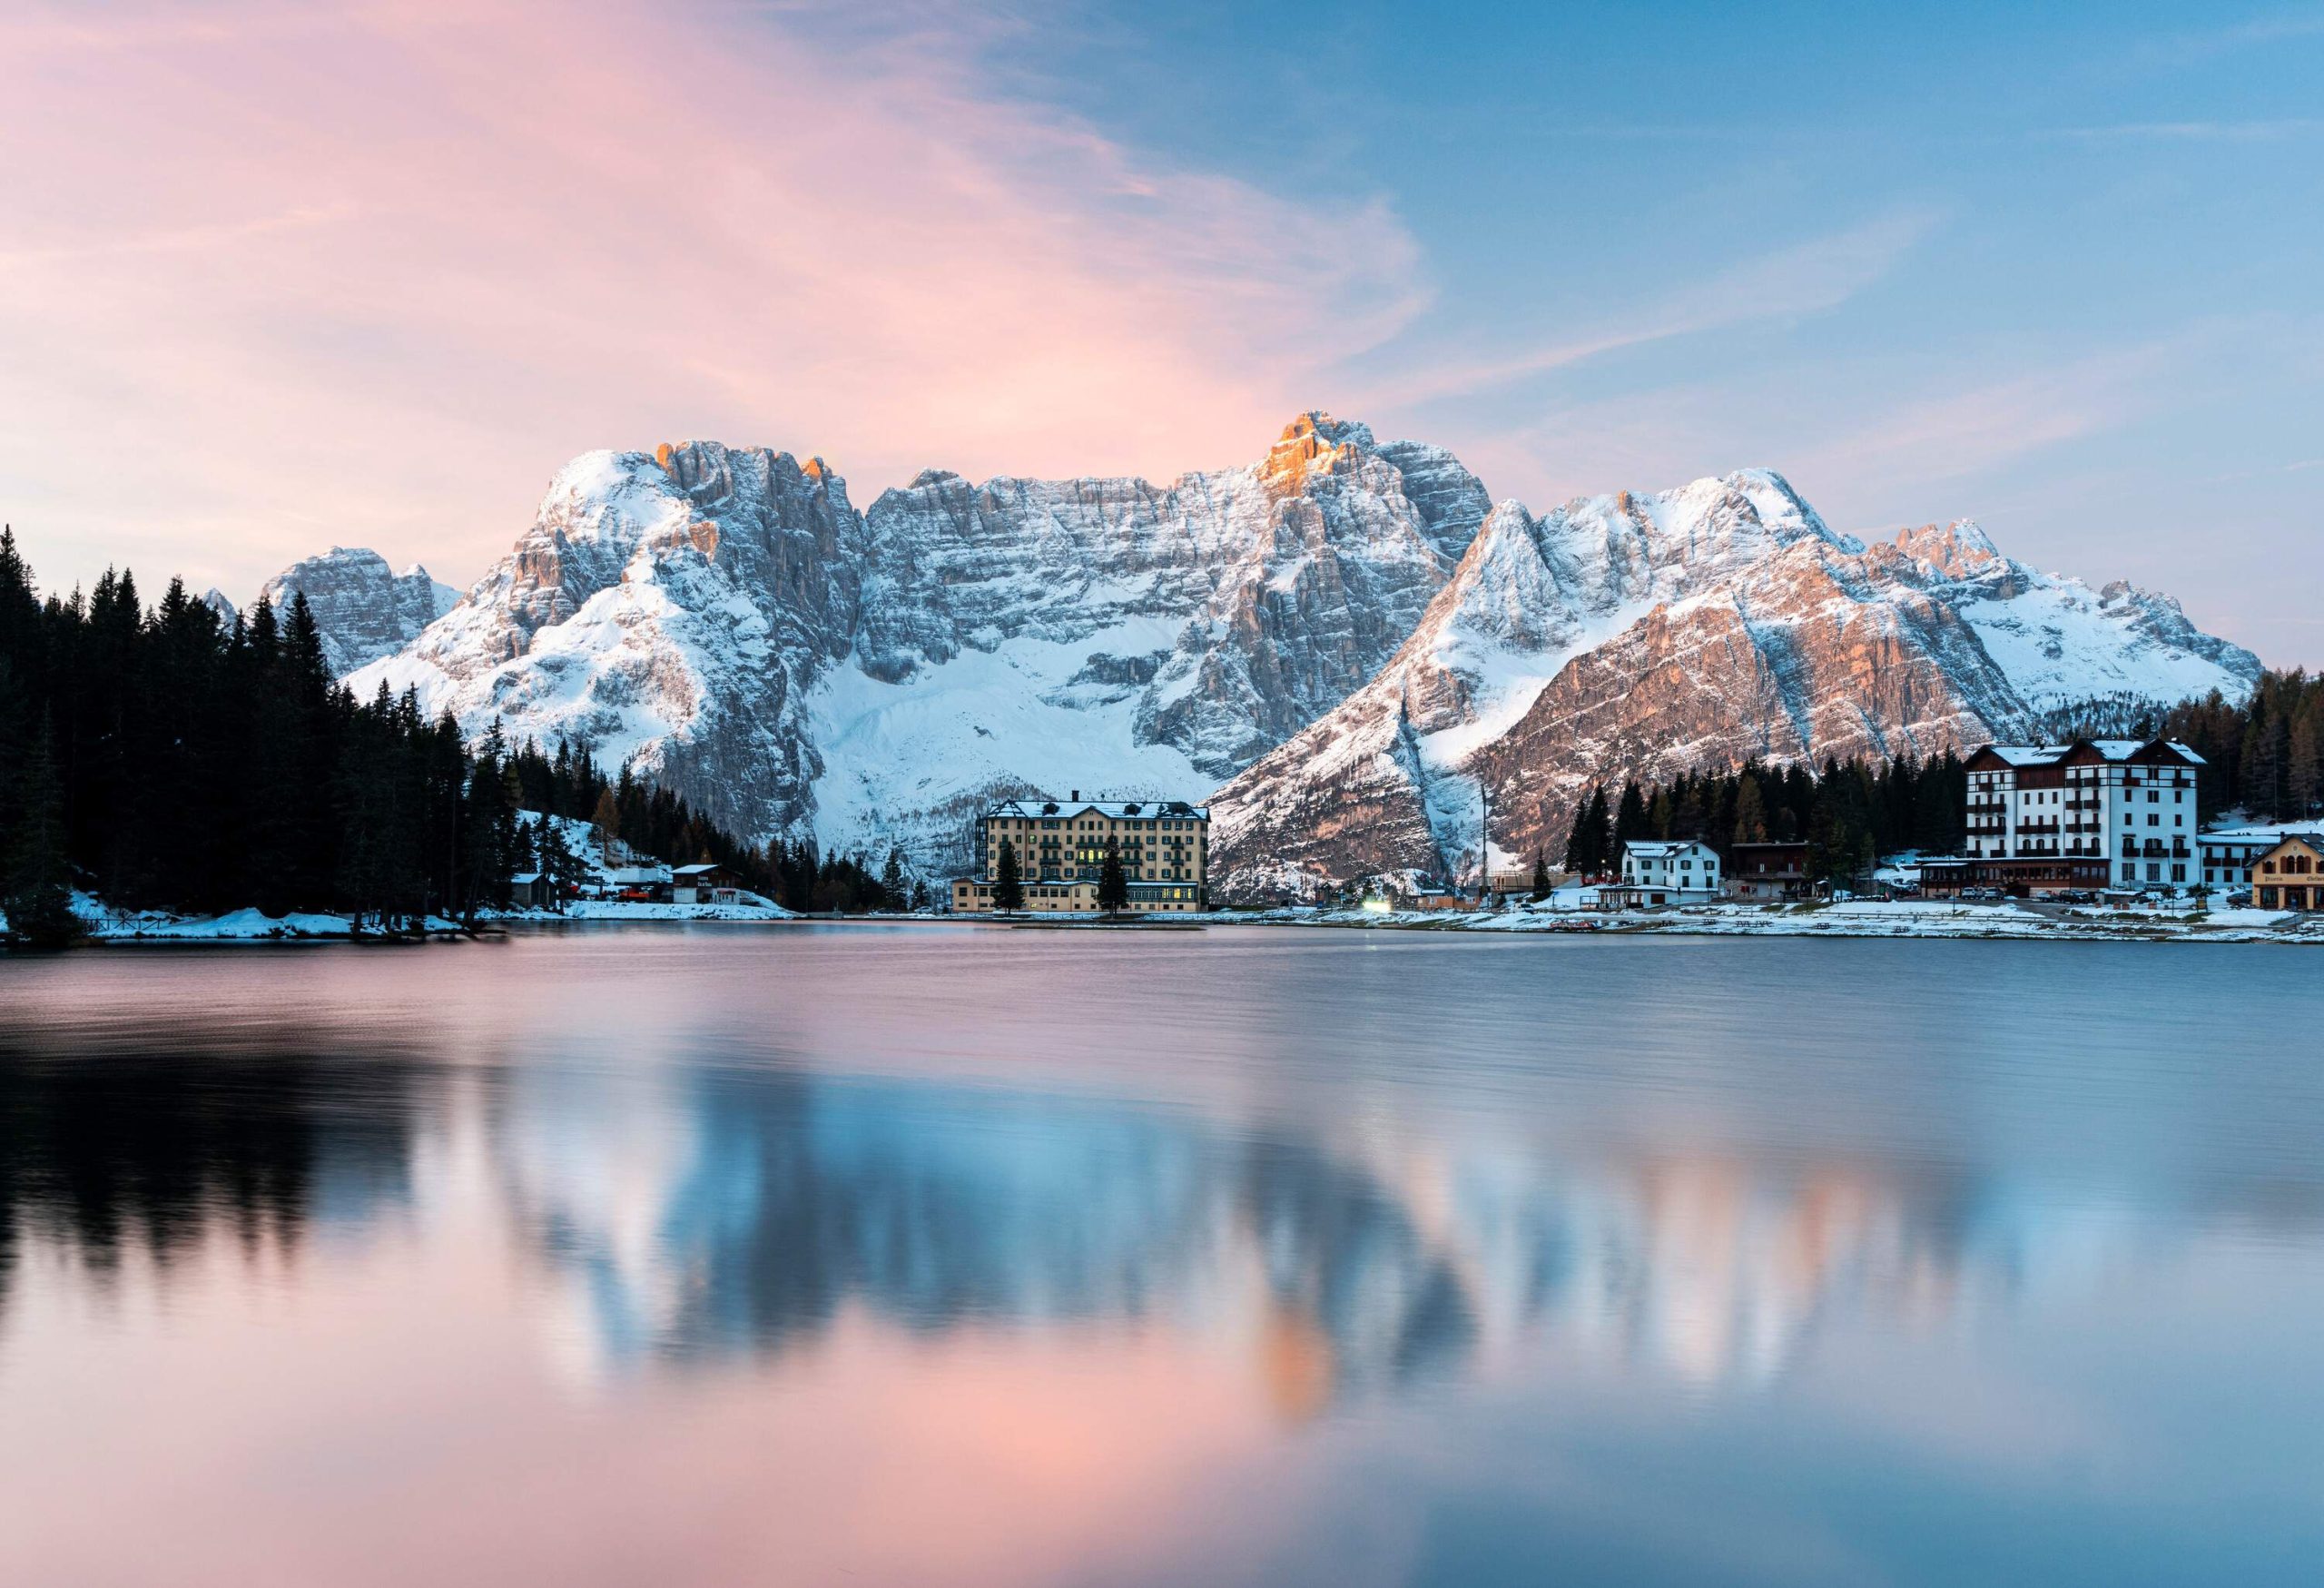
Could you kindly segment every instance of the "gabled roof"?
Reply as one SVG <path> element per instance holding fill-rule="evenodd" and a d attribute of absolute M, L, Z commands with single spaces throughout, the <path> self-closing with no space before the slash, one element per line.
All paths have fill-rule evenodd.
<path fill-rule="evenodd" d="M 2055 765 L 2063 763 L 2150 764 L 2171 760 L 2196 766 L 2206 764 L 2202 757 L 2181 741 L 2118 739 L 2078 739 L 2063 743 L 2046 745 L 1988 745 L 1974 752 L 1964 764 L 1970 770 L 1992 770 L 1995 764 L 2014 768 Z"/>
<path fill-rule="evenodd" d="M 714 863 L 703 863 L 679 866 L 673 869 L 673 876 L 683 876 L 704 873 L 723 869 Z"/>
<path fill-rule="evenodd" d="M 1709 846 L 1698 840 L 1664 840 L 1660 841 L 1631 841 L 1625 845 L 1625 855 L 1634 854 L 1642 858 L 1661 858 L 1698 849 L 1708 850 Z"/>
<path fill-rule="evenodd" d="M 1148 801 L 1059 801 L 1039 798 L 1021 798 L 1000 802 L 987 808 L 985 817 L 1028 819 L 1056 818 L 1094 814 L 1110 819 L 1186 818 L 1208 821 L 1208 808 L 1177 800 Z"/>

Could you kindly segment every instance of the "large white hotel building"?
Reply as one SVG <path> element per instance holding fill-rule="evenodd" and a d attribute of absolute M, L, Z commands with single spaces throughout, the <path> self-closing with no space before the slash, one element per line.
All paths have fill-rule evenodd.
<path fill-rule="evenodd" d="M 1924 886 L 1939 892 L 1962 887 L 1997 887 L 2017 894 L 2105 888 L 2187 892 L 2201 883 L 2196 778 L 2203 759 L 2185 745 L 2170 740 L 2079 740 L 2057 745 L 1986 745 L 1967 760 L 1966 836 L 1961 860 L 1924 865 Z"/>

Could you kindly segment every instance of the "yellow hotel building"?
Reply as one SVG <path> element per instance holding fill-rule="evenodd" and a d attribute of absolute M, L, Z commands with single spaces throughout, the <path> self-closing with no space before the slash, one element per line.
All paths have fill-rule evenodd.
<path fill-rule="evenodd" d="M 1092 912 L 1098 911 L 1098 888 L 1108 838 L 1118 845 L 1127 880 L 1130 912 L 1193 912 L 1206 908 L 1208 810 L 1180 801 L 1141 802 L 1081 801 L 1078 790 L 1063 802 L 1038 797 L 1006 801 L 990 807 L 977 821 L 978 874 L 952 882 L 952 908 L 960 913 L 993 911 L 1003 843 L 1015 847 L 1026 912 Z"/>

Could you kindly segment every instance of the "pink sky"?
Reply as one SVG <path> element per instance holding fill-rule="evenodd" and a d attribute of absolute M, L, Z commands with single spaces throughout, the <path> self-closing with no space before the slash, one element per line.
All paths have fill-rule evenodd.
<path fill-rule="evenodd" d="M 1221 177 L 1147 163 L 1068 118 L 983 97 L 952 68 L 958 35 L 843 51 L 809 46 L 763 13 L 664 12 L 613 1 L 321 6 L 238 0 L 220 6 L 35 10 L 0 25 L 0 53 L 19 64 L 0 114 L 17 158 L 0 170 L 0 342 L 16 376 L 0 388 L 0 467 L 39 574 L 58 584 L 115 560 L 247 593 L 277 566 L 334 544 L 369 545 L 466 582 L 522 527 L 547 475 L 579 450 L 703 436 L 823 454 L 850 478 L 858 502 L 932 464 L 975 473 L 1161 472 L 1246 460 L 1305 402 L 1318 365 L 1392 333 L 1422 301 L 1413 244 L 1384 209 L 1280 199 Z"/>
<path fill-rule="evenodd" d="M 1640 47 L 1617 18 L 1447 15 L 1419 25 L 1355 17 L 1310 36 L 1254 16 L 914 0 L 860 11 L 828 0 L 482 0 L 477 4 L 22 0 L 1 15 L 0 501 L 44 586 L 64 588 L 117 563 L 249 597 L 266 576 L 333 545 L 367 546 L 465 585 L 507 548 L 555 470 L 579 452 L 702 437 L 824 456 L 862 506 L 928 466 L 990 475 L 1175 474 L 1255 460 L 1294 413 L 1315 406 L 1452 448 L 1501 496 L 1544 508 L 1574 493 L 1665 487 L 1750 465 L 1781 468 L 1835 525 L 1862 532 L 1974 515 L 2016 557 L 2098 581 L 2122 575 L 2183 597 L 2195 619 L 2283 663 L 2311 659 L 2324 628 L 2299 590 L 2249 576 L 2312 537 L 2315 449 L 2296 417 L 2313 399 L 2324 346 L 2300 241 L 2268 232 L 2311 123 L 2279 118 L 2226 143 L 2131 124 L 2127 136 L 2058 135 L 2056 96 L 2073 85 L 2092 127 L 2136 94 L 2103 74 L 1988 106 L 1974 161 L 1937 104 L 2002 94 L 2023 51 L 1965 24 L 1925 82 L 1871 96 L 1841 59 L 1814 94 L 1771 104 L 1749 87 L 1787 47 L 1710 13 L 1654 44 L 1670 74 L 1662 101 L 1601 99 Z M 2270 179 L 2223 190 L 2202 157 L 2220 148 Z M 1676 100 L 1725 107 L 1736 124 L 1660 125 Z M 2233 250 L 2188 251 L 2161 236 L 2233 235 Z M 2248 209 L 2222 217 L 2196 202 L 2227 191 Z"/>

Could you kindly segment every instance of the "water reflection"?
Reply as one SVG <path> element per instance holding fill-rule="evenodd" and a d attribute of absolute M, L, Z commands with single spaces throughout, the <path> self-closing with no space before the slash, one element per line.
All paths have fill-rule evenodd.
<path fill-rule="evenodd" d="M 418 1070 L 399 1062 L 353 1070 L 297 1047 L 264 1053 L 142 1041 L 63 1055 L 29 1051 L 22 1040 L 0 1040 L 0 1303 L 25 1245 L 42 1241 L 64 1250 L 101 1282 L 133 1254 L 165 1276 L 175 1262 L 224 1233 L 247 1252 L 268 1247 L 292 1252 L 317 1222 L 357 1228 L 410 1196 L 412 1119 L 419 1103 Z"/>
<path fill-rule="evenodd" d="M 2324 1405 L 2310 1338 L 2324 1291 L 2324 1080 L 2309 1056 L 2249 1020 L 2298 968 L 2287 953 L 1935 943 L 1451 942 L 1429 934 L 1120 934 L 1071 949 L 1039 933 L 574 933 L 471 951 L 122 953 L 0 965 L 0 1581 L 227 1583 L 537 1582 L 1068 1583 L 2298 1580 L 2318 1553 Z M 2007 1020 L 1964 1021 L 1965 987 Z"/>
<path fill-rule="evenodd" d="M 489 1212 L 535 1268 L 562 1360 L 594 1381 L 743 1364 L 812 1343 L 853 1308 L 924 1338 L 959 1328 L 1160 1327 L 1249 1358 L 1282 1414 L 1305 1419 L 1344 1400 L 1463 1371 L 1528 1343 L 1699 1386 L 1767 1383 L 1834 1317 L 1932 1330 L 2044 1285 L 2072 1287 L 2143 1249 L 2240 1225 L 2312 1242 L 2319 1211 L 2312 1185 L 2229 1180 L 2196 1207 L 2139 1206 L 2136 1189 L 2017 1185 L 1945 1166 L 1647 1153 L 1580 1155 L 1471 1121 L 1398 1131 L 1275 1114 L 1262 1121 L 1042 1092 L 715 1062 L 606 1068 L 521 1063 L 455 1086 L 443 1068 L 402 1053 L 318 1053 L 277 1035 L 220 1051 L 147 1041 L 71 1056 L 0 1046 L 0 1297 L 26 1245 L 54 1246 L 99 1278 L 141 1250 L 162 1270 L 215 1234 L 292 1255 L 318 1224 L 354 1236 L 468 1199 L 443 1139 L 475 1137 L 489 1164 Z"/>

